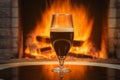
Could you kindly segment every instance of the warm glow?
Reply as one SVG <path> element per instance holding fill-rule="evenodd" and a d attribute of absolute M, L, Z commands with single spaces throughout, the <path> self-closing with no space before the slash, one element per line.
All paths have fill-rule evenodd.
<path fill-rule="evenodd" d="M 71 76 L 69 74 L 64 74 L 64 78 L 66 78 L 67 80 L 71 80 L 71 78 L 75 78 L 73 76 L 79 77 L 78 76 L 81 77 L 81 79 L 86 76 L 85 75 L 88 69 L 88 67 L 84 66 L 79 67 L 79 66 L 76 65 L 75 66 L 71 66 L 71 65 L 66 65 L 66 67 L 72 70 L 72 73 L 77 73 L 77 74 L 73 74 L 73 75 L 71 75 Z M 60 77 L 61 75 L 60 74 L 53 74 L 53 72 L 51 70 L 56 67 L 56 65 L 49 65 L 49 68 L 48 65 L 44 65 L 44 67 L 43 66 L 41 71 L 44 75 L 48 76 L 48 77 L 50 80 L 54 80 L 55 79 L 55 77 Z M 45 70 L 47 70 L 47 75 Z M 51 77 L 51 76 L 55 76 L 55 77 Z M 81 71 L 79 72 L 79 71 Z M 70 77 L 69 76 L 70 76 Z M 60 79 L 61 80 L 61 79 Z"/>
<path fill-rule="evenodd" d="M 96 58 L 107 58 L 106 53 L 106 48 L 104 38 L 101 39 L 103 39 L 101 45 L 101 51 L 97 51 L 94 46 L 94 44 L 93 44 L 88 40 L 91 34 L 92 29 L 94 21 L 94 19 L 93 18 L 89 19 L 86 8 L 82 5 L 74 7 L 74 9 L 73 10 L 73 6 L 70 5 L 69 0 L 65 0 L 63 4 L 62 2 L 62 5 L 60 0 L 56 0 L 49 9 L 48 9 L 44 12 L 43 12 L 42 16 L 41 21 L 36 22 L 36 24 L 35 29 L 28 35 L 33 36 L 27 40 L 26 41 L 27 49 L 26 47 L 25 53 L 33 56 L 38 59 L 42 57 L 43 58 L 47 58 L 52 59 L 50 58 L 55 58 L 55 53 L 50 43 L 46 43 L 44 40 L 45 38 L 49 38 L 50 32 L 51 15 L 55 13 L 67 13 L 72 14 L 73 18 L 74 30 L 74 40 L 81 41 L 85 42 L 83 44 L 83 45 L 75 47 L 73 46 L 70 51 L 71 52 L 76 54 L 80 54 L 89 55 Z M 43 51 L 41 52 L 40 48 L 45 48 L 47 47 L 51 47 L 51 49 L 47 51 Z M 36 36 L 41 36 L 42 38 L 42 40 L 41 41 L 37 41 L 36 39 Z M 36 45 L 33 44 L 38 44 Z M 35 52 L 33 51 L 36 50 Z"/>

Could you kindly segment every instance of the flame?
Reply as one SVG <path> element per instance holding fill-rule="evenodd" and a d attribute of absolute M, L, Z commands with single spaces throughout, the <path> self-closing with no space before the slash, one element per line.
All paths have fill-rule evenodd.
<path fill-rule="evenodd" d="M 108 57 L 106 55 L 106 50 L 105 50 L 106 48 L 104 38 L 102 41 L 101 46 L 102 44 L 101 49 L 101 51 L 97 51 L 94 46 L 94 44 L 89 41 L 89 40 L 93 26 L 94 20 L 94 18 L 90 18 L 88 17 L 88 13 L 84 5 L 80 4 L 82 5 L 73 6 L 71 5 L 70 0 L 64 0 L 64 2 L 60 0 L 57 0 L 52 3 L 51 7 L 50 7 L 44 11 L 42 15 L 41 20 L 36 22 L 36 25 L 34 30 L 29 34 L 31 37 L 31 39 L 28 39 L 26 42 L 27 47 L 25 51 L 25 53 L 35 56 L 37 57 L 35 58 L 41 58 L 41 56 L 45 58 L 50 58 L 54 56 L 55 58 L 55 53 L 53 49 L 50 50 L 49 54 L 45 54 L 45 55 L 40 52 L 40 51 L 33 53 L 30 52 L 30 47 L 32 44 L 41 44 L 39 45 L 35 48 L 36 50 L 44 47 L 48 46 L 52 47 L 51 44 L 45 44 L 44 41 L 41 43 L 36 40 L 36 36 L 41 36 L 48 37 L 49 39 L 50 31 L 51 15 L 55 13 L 67 13 L 72 14 L 73 18 L 74 30 L 74 40 L 80 41 L 84 41 L 83 45 L 82 46 L 74 47 L 76 48 L 72 47 L 73 48 L 69 51 L 72 52 L 73 52 L 77 54 L 81 54 L 90 55 L 94 57 L 100 58 L 104 58 Z"/>

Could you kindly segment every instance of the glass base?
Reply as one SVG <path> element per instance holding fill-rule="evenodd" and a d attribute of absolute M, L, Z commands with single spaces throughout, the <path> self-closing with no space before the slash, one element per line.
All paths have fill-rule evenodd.
<path fill-rule="evenodd" d="M 57 68 L 52 69 L 52 72 L 60 73 L 63 72 L 64 73 L 71 72 L 71 70 L 67 68 L 65 68 L 65 67 L 61 69 L 62 68 L 57 67 Z"/>

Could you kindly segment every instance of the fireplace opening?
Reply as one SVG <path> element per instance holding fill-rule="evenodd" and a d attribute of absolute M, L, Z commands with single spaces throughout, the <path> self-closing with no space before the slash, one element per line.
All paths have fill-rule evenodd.
<path fill-rule="evenodd" d="M 56 56 L 54 50 L 51 45 L 50 41 L 50 37 L 49 35 L 50 31 L 49 31 L 51 20 L 51 15 L 55 13 L 68 13 L 72 14 L 73 18 L 74 32 L 75 32 L 73 45 L 70 50 L 68 56 L 70 58 L 104 58 L 104 59 L 108 58 L 109 52 L 108 50 L 109 46 L 109 38 L 108 40 L 109 34 L 109 28 L 108 30 L 109 24 L 108 26 L 109 7 L 110 1 L 108 0 L 83 0 L 38 0 L 19 0 L 19 4 L 20 22 L 20 47 L 19 51 L 20 57 L 28 58 L 32 58 L 41 59 L 41 58 L 52 59 L 56 58 Z"/>

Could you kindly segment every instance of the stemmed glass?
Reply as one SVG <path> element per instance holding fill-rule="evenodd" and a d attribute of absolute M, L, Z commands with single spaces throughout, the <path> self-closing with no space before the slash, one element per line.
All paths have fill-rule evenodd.
<path fill-rule="evenodd" d="M 64 67 L 64 61 L 72 44 L 74 35 L 74 31 L 73 27 L 72 16 L 71 14 L 53 14 L 52 16 L 52 20 L 50 30 L 50 36 L 51 42 L 56 53 L 57 57 L 59 61 L 59 67 L 53 69 L 53 70 L 51 71 L 60 73 L 63 72 L 70 72 L 71 70 L 67 68 Z"/>

